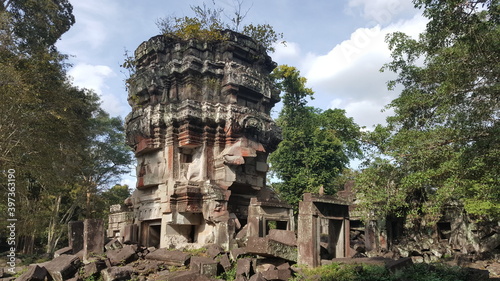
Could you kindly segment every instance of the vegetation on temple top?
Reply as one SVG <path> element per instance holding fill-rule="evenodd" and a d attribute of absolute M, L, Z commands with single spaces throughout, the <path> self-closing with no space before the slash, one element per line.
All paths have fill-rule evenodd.
<path fill-rule="evenodd" d="M 226 22 L 223 18 L 224 10 L 220 8 L 209 8 L 204 2 L 203 6 L 190 6 L 195 15 L 194 17 L 185 16 L 181 17 L 170 16 L 161 18 L 157 21 L 157 26 L 164 35 L 184 40 L 193 39 L 208 41 L 226 40 L 225 36 L 222 31 L 227 29 L 239 32 L 250 37 L 263 46 L 267 51 L 274 52 L 274 44 L 283 38 L 283 33 L 277 33 L 271 25 L 267 24 L 248 24 L 241 27 L 242 22 L 249 10 L 245 12 L 241 11 L 243 2 L 240 0 L 236 4 L 233 17 L 228 17 L 231 22 Z"/>

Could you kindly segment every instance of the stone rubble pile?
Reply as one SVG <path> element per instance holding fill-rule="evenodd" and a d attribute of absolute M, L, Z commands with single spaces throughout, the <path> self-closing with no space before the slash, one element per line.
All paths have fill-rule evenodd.
<path fill-rule="evenodd" d="M 217 277 L 234 275 L 237 280 L 263 280 L 287 280 L 293 276 L 292 266 L 297 258 L 296 246 L 288 245 L 267 237 L 255 242 L 249 242 L 248 247 L 235 249 L 229 252 L 224 251 L 219 245 L 211 244 L 206 246 L 206 250 L 195 255 L 195 251 L 185 251 L 141 247 L 134 244 L 122 244 L 118 239 L 113 239 L 105 245 L 105 253 L 87 256 L 85 263 L 82 250 L 75 254 L 68 246 L 57 251 L 53 260 L 43 263 L 30 265 L 27 271 L 15 280 L 20 281 L 54 280 L 59 281 L 68 280 L 72 281 L 102 278 L 105 281 L 132 280 L 183 280 L 223 280 Z M 286 243 L 290 244 L 295 238 L 288 237 Z M 255 253 L 263 254 L 264 256 L 256 255 Z M 287 239 L 286 235 L 281 237 Z"/>

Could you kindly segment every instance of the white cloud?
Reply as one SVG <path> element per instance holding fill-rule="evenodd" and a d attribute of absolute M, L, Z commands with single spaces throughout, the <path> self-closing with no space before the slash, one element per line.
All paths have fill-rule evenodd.
<path fill-rule="evenodd" d="M 125 97 L 110 91 L 110 88 L 107 83 L 118 75 L 108 66 L 102 65 L 93 65 L 81 63 L 83 64 L 78 64 L 71 69 L 68 73 L 73 79 L 73 85 L 83 88 L 91 89 L 97 93 L 100 97 L 102 102 L 102 108 L 110 114 L 111 116 L 124 115 L 130 110 Z"/>
<path fill-rule="evenodd" d="M 73 79 L 74 85 L 79 87 L 93 89 L 96 93 L 101 94 L 103 93 L 103 88 L 107 87 L 105 84 L 105 79 L 110 77 L 117 76 L 109 66 L 101 65 L 93 65 L 82 63 L 83 64 L 78 64 L 71 69 L 68 73 Z"/>
<path fill-rule="evenodd" d="M 394 113 L 391 109 L 383 112 L 381 111 L 388 102 L 384 102 L 383 100 L 379 101 L 364 100 L 360 101 L 349 103 L 345 106 L 346 116 L 355 118 L 355 122 L 361 126 L 365 126 L 367 130 L 372 130 L 376 124 L 384 124 L 387 117 Z"/>
<path fill-rule="evenodd" d="M 289 64 L 288 61 L 295 60 L 297 60 L 300 56 L 300 52 L 301 52 L 300 48 L 298 44 L 293 42 L 286 42 L 285 44 L 279 43 L 274 44 L 275 52 L 271 54 L 274 61 L 278 62 L 280 64 Z"/>
<path fill-rule="evenodd" d="M 413 4 L 408 0 L 403 1 L 399 0 L 349 0 L 346 11 L 346 13 L 351 14 L 355 14 L 355 10 L 360 7 L 361 11 L 359 12 L 364 19 L 370 22 L 370 25 L 385 25 L 404 15 L 409 12 L 413 12 Z"/>
<path fill-rule="evenodd" d="M 129 187 L 129 188 L 133 189 L 136 187 L 136 183 L 137 179 L 135 176 L 135 174 L 131 174 L 135 172 L 135 171 L 133 168 L 130 174 L 122 175 L 120 184 L 123 185 L 128 185 Z"/>
<path fill-rule="evenodd" d="M 383 123 L 390 112 L 381 113 L 382 108 L 399 94 L 395 91 L 388 91 L 386 85 L 387 81 L 395 78 L 395 74 L 390 72 L 379 73 L 379 71 L 383 64 L 390 61 L 390 51 L 384 40 L 387 33 L 401 31 L 416 37 L 425 27 L 425 19 L 416 15 L 413 19 L 392 24 L 384 28 L 377 26 L 370 28 L 359 28 L 351 34 L 350 39 L 344 41 L 337 45 L 326 55 L 309 55 L 308 62 L 303 62 L 305 75 L 308 80 L 308 86 L 315 90 L 317 99 L 323 104 L 329 104 L 333 107 L 346 109 L 346 116 L 354 118 L 355 122 L 370 129 L 374 124 Z"/>
<path fill-rule="evenodd" d="M 119 15 L 122 14 L 121 7 L 112 1 L 88 0 L 83 1 L 73 1 L 73 12 L 77 23 L 65 34 L 63 35 L 63 39 L 57 45 L 63 50 L 69 49 L 73 55 L 79 55 L 79 53 L 84 53 L 90 49 L 97 49 L 103 46 L 113 33 L 113 28 L 119 28 L 114 24 L 110 24 L 111 21 Z"/>

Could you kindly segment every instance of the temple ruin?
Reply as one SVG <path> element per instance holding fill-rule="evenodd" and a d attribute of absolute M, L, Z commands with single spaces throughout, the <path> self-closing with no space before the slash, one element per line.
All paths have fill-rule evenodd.
<path fill-rule="evenodd" d="M 249 223 L 252 232 L 259 233 L 266 220 L 262 215 L 252 216 L 253 223 L 248 221 L 248 216 L 255 213 L 256 206 L 264 206 L 266 202 L 277 202 L 273 192 L 266 188 L 267 158 L 281 140 L 280 130 L 270 117 L 271 108 L 279 101 L 279 93 L 270 81 L 269 74 L 276 65 L 267 54 L 264 48 L 248 37 L 226 30 L 223 34 L 224 39 L 211 42 L 193 40 L 181 41 L 161 35 L 142 43 L 135 52 L 137 66 L 136 73 L 128 80 L 129 92 L 128 100 L 133 110 L 126 118 L 127 143 L 133 148 L 137 159 L 137 185 L 129 204 L 129 216 L 122 213 L 115 215 L 130 218 L 129 223 L 137 227 L 111 227 L 109 231 L 115 233 L 122 229 L 130 236 L 135 236 L 141 245 L 163 248 L 173 248 L 188 244 L 201 245 L 215 243 L 229 250 L 237 232 Z M 293 231 L 293 214 L 288 206 L 281 204 L 273 209 L 271 217 L 280 222 L 280 227 Z M 134 229 L 138 230 L 137 235 L 133 235 Z"/>
<path fill-rule="evenodd" d="M 281 138 L 280 130 L 270 116 L 270 111 L 279 100 L 279 93 L 268 76 L 276 66 L 264 49 L 248 36 L 225 30 L 224 40 L 204 41 L 175 39 L 161 35 L 142 43 L 135 52 L 136 72 L 128 81 L 129 93 L 128 99 L 132 109 L 126 120 L 127 143 L 133 148 L 137 159 L 137 185 L 132 197 L 126 200 L 125 206 L 113 206 L 109 217 L 108 238 L 120 238 L 121 243 L 168 249 L 199 248 L 210 244 L 220 246 L 226 251 L 235 250 L 263 257 L 271 257 L 315 267 L 338 258 L 381 256 L 394 258 L 411 256 L 415 262 L 429 262 L 445 256 L 485 253 L 500 250 L 499 223 L 479 225 L 467 218 L 460 206 L 450 206 L 435 229 L 409 236 L 405 232 L 405 222 L 399 218 L 376 218 L 363 222 L 356 208 L 356 201 L 351 182 L 335 196 L 304 194 L 295 218 L 291 206 L 279 200 L 275 193 L 266 186 L 267 156 L 277 148 Z"/>

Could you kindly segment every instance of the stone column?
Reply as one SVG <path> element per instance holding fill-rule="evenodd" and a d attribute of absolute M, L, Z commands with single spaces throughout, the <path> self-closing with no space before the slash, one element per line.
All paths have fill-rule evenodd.
<path fill-rule="evenodd" d="M 94 255 L 99 255 L 104 253 L 104 225 L 103 220 L 97 219 L 87 219 L 84 221 L 83 244 L 83 258 L 85 263 Z"/>

